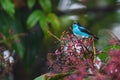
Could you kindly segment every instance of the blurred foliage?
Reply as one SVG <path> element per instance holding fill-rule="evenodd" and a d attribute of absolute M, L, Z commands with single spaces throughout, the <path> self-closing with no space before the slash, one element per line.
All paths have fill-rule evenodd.
<path fill-rule="evenodd" d="M 104 52 L 101 52 L 103 53 L 98 55 L 101 60 L 105 62 L 108 61 L 109 57 L 109 54 L 107 53 L 109 53 L 111 49 L 118 50 L 120 49 L 120 46 L 115 44 L 114 45 L 110 45 L 105 47 L 104 50 Z"/>
<path fill-rule="evenodd" d="M 3 9 L 11 16 L 13 16 L 15 12 L 15 7 L 14 2 L 13 4 L 11 0 L 0 0 L 0 3 Z"/>
<path fill-rule="evenodd" d="M 19 52 L 19 54 L 22 58 L 24 54 L 23 55 L 24 49 L 22 42 L 19 42 L 19 37 L 22 33 L 22 28 L 18 26 L 20 25 L 17 20 L 13 19 L 7 15 L 5 14 L 3 13 L 5 12 L 1 12 L 0 15 L 0 19 L 1 17 L 0 22 L 1 22 L 0 25 L 1 26 L 0 29 L 1 39 L 1 43 L 5 44 L 8 48 L 9 49 L 11 50 L 14 49 L 18 52 Z"/>
<path fill-rule="evenodd" d="M 14 0 L 0 0 L 0 36 L 0 43 L 5 44 L 3 45 L 7 46 L 7 49 L 11 50 L 15 50 L 17 55 L 19 55 L 21 60 L 23 62 L 18 64 L 23 64 L 25 65 L 21 65 L 26 67 L 26 74 L 32 74 L 35 70 L 30 69 L 38 66 L 38 61 L 40 61 L 42 62 L 40 66 L 41 66 L 41 69 L 43 69 L 43 72 L 47 70 L 48 69 L 44 69 L 42 67 L 46 68 L 45 65 L 46 67 L 45 57 L 47 52 L 54 47 L 49 47 L 55 43 L 51 40 L 53 40 L 47 32 L 49 30 L 56 35 L 59 36 L 62 30 L 60 28 L 60 22 L 58 16 L 53 12 L 52 7 L 51 0 L 47 1 L 48 0 L 29 0 L 25 1 L 21 0 L 22 1 Z M 27 3 L 27 5 L 23 5 L 23 3 Z M 39 2 L 39 4 L 36 3 Z M 39 71 L 37 69 L 37 72 Z M 19 71 L 18 69 L 17 72 Z M 41 72 L 39 72 L 40 74 L 42 71 Z M 20 3 L 22 4 L 19 4 Z"/>
<path fill-rule="evenodd" d="M 39 47 L 37 47 L 41 44 L 40 39 L 42 40 L 42 31 L 46 39 L 44 40 L 43 41 L 47 40 L 48 37 L 49 39 L 49 34 L 46 32 L 50 29 L 54 33 L 57 35 L 59 34 L 60 28 L 60 22 L 57 16 L 53 11 L 52 13 L 52 5 L 50 0 L 49 1 L 45 0 L 38 0 L 40 1 L 34 0 L 29 0 L 27 1 L 27 5 L 30 10 L 31 13 L 27 13 L 27 10 L 25 14 L 21 12 L 20 13 L 20 9 L 16 10 L 15 9 L 15 4 L 17 7 L 17 0 L 11 1 L 13 0 L 0 0 L 1 7 L 3 8 L 0 13 L 0 19 L 1 17 L 0 22 L 1 30 L 0 28 L 2 35 L 3 33 L 2 39 L 1 41 L 8 47 L 12 49 L 16 49 L 16 50 L 21 57 L 22 58 L 26 60 L 29 60 L 29 64 L 31 64 L 31 61 L 35 61 L 31 59 L 30 60 L 26 58 L 33 58 L 37 53 L 38 55 Z M 15 39 L 19 37 L 17 36 L 16 38 L 15 36 L 23 33 L 27 35 L 23 35 L 22 37 L 26 37 L 27 38 L 22 38 L 21 37 L 22 41 L 16 43 Z M 40 9 L 35 8 L 37 9 L 32 10 L 34 7 L 37 1 L 38 3 L 39 1 Z M 36 29 L 36 24 L 39 23 L 37 26 L 41 25 L 39 26 L 41 27 Z M 9 33 L 10 29 L 11 30 L 15 33 L 11 34 Z M 27 45 L 31 43 L 32 43 L 33 40 L 34 45 L 32 44 L 28 46 Z M 28 50 L 24 49 L 28 47 L 32 47 L 29 49 Z M 32 30 L 28 32 L 28 29 L 34 29 Z M 22 21 L 23 19 L 27 21 Z M 38 32 L 35 31 L 38 29 Z M 48 43 L 46 47 L 49 45 Z M 13 46 L 11 45 L 15 45 L 15 47 Z M 26 15 L 31 14 L 28 16 Z M 27 55 L 25 54 L 30 53 Z M 31 53 L 29 52 L 30 50 L 31 52 Z M 32 56 L 30 57 L 30 54 Z M 22 16 L 23 18 L 20 17 Z M 27 23 L 27 28 L 26 26 Z M 33 49 L 33 54 L 32 52 Z M 40 30 L 41 32 L 39 32 Z M 38 35 L 38 39 L 37 37 Z M 31 42 L 30 40 L 31 38 Z M 28 41 L 29 39 L 29 43 Z M 37 44 L 38 42 L 39 44 Z M 29 55 L 29 57 L 27 56 Z M 18 2 L 19 4 L 19 1 Z M 27 17 L 24 17 L 25 16 Z M 12 46 L 9 46 L 10 45 Z M 33 55 L 34 53 L 34 56 Z"/>
<path fill-rule="evenodd" d="M 58 73 L 60 74 L 49 73 L 42 75 L 34 79 L 35 80 L 60 80 L 58 79 L 65 80 L 63 78 L 69 75 L 74 74 L 74 72 L 72 73 Z"/>
<path fill-rule="evenodd" d="M 53 51 L 56 46 L 54 45 L 54 41 L 55 39 L 51 37 L 50 36 L 47 31 L 50 30 L 55 36 L 60 37 L 61 32 L 67 29 L 69 32 L 72 21 L 77 21 L 82 24 L 81 25 L 85 26 L 89 29 L 95 34 L 99 36 L 100 35 L 100 41 L 98 41 L 98 45 L 103 43 L 106 47 L 107 43 L 105 41 L 109 40 L 109 37 L 105 36 L 106 35 L 101 35 L 100 30 L 103 29 L 109 28 L 110 29 L 114 23 L 120 23 L 120 19 L 119 4 L 116 0 L 74 0 L 71 2 L 76 2 L 84 5 L 88 8 L 82 9 L 67 11 L 66 12 L 57 10 L 57 5 L 58 7 L 59 0 L 0 0 L 0 34 L 2 34 L 2 37 L 0 37 L 0 41 L 6 45 L 10 50 L 15 49 L 17 54 L 19 55 L 21 59 L 24 63 L 28 70 L 33 72 L 37 72 L 35 76 L 44 72 L 47 70 L 45 66 L 46 66 L 45 60 L 46 55 L 49 51 Z M 70 17 L 74 15 L 79 19 L 71 19 Z M 33 66 L 36 70 L 32 71 Z M 41 72 L 37 70 L 39 69 L 40 67 Z M 105 38 L 101 38 L 102 36 Z M 41 64 L 38 63 L 41 62 Z M 44 71 L 41 70 L 44 69 Z M 10 32 L 12 31 L 13 33 Z"/>
<path fill-rule="evenodd" d="M 30 28 L 34 27 L 34 25 L 38 22 L 40 25 L 46 37 L 48 34 L 46 31 L 50 28 L 48 27 L 51 27 L 52 25 L 53 31 L 54 32 L 56 33 L 57 36 L 57 34 L 60 29 L 60 23 L 58 18 L 56 14 L 52 12 L 52 5 L 50 0 L 49 1 L 47 0 L 40 0 L 38 1 L 42 9 L 43 10 L 36 10 L 32 12 L 28 18 L 27 22 L 28 28 Z M 34 0 L 29 0 L 27 1 L 28 5 L 28 6 L 30 9 L 34 6 L 35 0 L 33 1 Z"/>

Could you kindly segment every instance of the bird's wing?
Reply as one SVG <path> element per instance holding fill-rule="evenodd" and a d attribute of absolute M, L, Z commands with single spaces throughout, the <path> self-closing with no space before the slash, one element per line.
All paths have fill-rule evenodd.
<path fill-rule="evenodd" d="M 81 31 L 82 32 L 86 33 L 93 36 L 95 39 L 100 39 L 97 37 L 85 28 L 83 27 L 79 27 L 79 28 Z"/>
<path fill-rule="evenodd" d="M 81 32 L 88 33 L 86 34 L 93 35 L 92 33 L 85 28 L 83 27 L 79 27 L 79 30 L 81 30 Z"/>

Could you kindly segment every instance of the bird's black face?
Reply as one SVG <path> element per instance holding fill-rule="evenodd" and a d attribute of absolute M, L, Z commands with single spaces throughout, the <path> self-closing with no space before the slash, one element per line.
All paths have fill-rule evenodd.
<path fill-rule="evenodd" d="M 80 24 L 76 22 L 72 24 L 76 25 L 78 24 Z"/>
<path fill-rule="evenodd" d="M 77 28 L 75 27 L 82 26 L 78 23 L 73 23 L 72 28 Z"/>

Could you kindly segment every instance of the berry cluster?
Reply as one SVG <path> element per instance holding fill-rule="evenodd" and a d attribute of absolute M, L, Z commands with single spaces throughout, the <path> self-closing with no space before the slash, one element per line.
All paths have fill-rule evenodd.
<path fill-rule="evenodd" d="M 100 51 L 93 45 L 94 39 L 90 38 L 85 39 L 83 38 L 79 39 L 75 36 L 68 33 L 64 33 L 60 39 L 61 43 L 60 44 L 60 49 L 58 49 L 53 53 L 48 53 L 48 61 L 49 69 L 50 69 L 52 73 L 66 73 L 71 74 L 65 77 L 64 76 L 64 80 L 81 80 L 85 79 L 90 80 L 119 80 L 120 78 L 120 59 L 119 61 L 120 55 L 120 50 L 118 49 L 113 49 L 111 48 L 109 52 Z M 107 61 L 104 61 L 99 58 L 99 54 L 103 54 L 103 53 L 108 55 L 107 58 L 108 58 Z M 97 56 L 95 57 L 94 56 L 95 51 Z M 94 46 L 96 50 L 93 49 Z M 95 62 L 94 63 L 94 58 L 95 58 Z M 113 45 L 112 43 L 111 45 Z M 119 44 L 118 45 L 119 47 Z"/>
<path fill-rule="evenodd" d="M 77 76 L 81 78 L 85 77 L 87 74 L 88 68 L 94 69 L 95 66 L 91 65 L 92 63 L 93 65 L 93 51 L 90 50 L 92 50 L 91 46 L 92 48 L 91 44 L 92 46 L 93 39 L 78 39 L 76 36 L 68 34 L 67 32 L 65 35 L 64 33 L 62 37 L 61 38 L 61 46 L 59 51 L 58 49 L 54 52 L 56 53 L 49 53 L 48 56 L 49 66 L 52 70 L 52 71 L 57 73 L 60 72 L 64 73 L 71 72 L 75 71 L 76 75 L 73 76 Z M 70 75 L 69 77 L 71 77 Z"/>

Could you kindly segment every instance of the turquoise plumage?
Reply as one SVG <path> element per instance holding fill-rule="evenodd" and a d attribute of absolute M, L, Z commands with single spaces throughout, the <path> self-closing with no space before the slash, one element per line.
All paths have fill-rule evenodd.
<path fill-rule="evenodd" d="M 97 37 L 84 27 L 82 26 L 78 23 L 73 23 L 72 28 L 73 34 L 77 36 L 79 38 L 87 38 L 92 37 L 96 39 L 99 39 Z"/>

